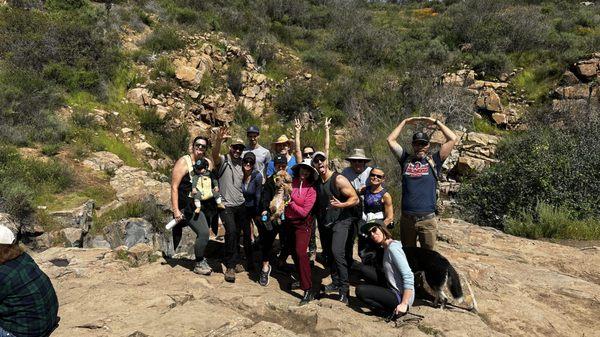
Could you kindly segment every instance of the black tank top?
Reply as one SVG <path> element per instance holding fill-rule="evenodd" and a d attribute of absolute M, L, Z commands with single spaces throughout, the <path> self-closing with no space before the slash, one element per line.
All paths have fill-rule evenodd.
<path fill-rule="evenodd" d="M 179 184 L 178 189 L 178 206 L 181 212 L 182 211 L 193 204 L 193 199 L 189 197 L 192 191 L 192 183 L 190 178 L 190 174 L 189 170 L 182 178 Z"/>
<path fill-rule="evenodd" d="M 364 213 L 373 213 L 384 212 L 384 208 L 383 197 L 387 191 L 384 187 L 382 190 L 374 194 L 371 190 L 371 186 L 366 186 L 365 192 L 363 206 Z"/>
<path fill-rule="evenodd" d="M 326 225 L 336 221 L 343 220 L 351 216 L 347 208 L 335 208 L 330 206 L 330 201 L 334 196 L 341 202 L 347 201 L 347 197 L 343 196 L 335 184 L 335 180 L 339 174 L 335 171 L 332 176 L 324 183 L 320 178 L 316 184 L 317 196 L 317 214 L 319 221 Z"/>

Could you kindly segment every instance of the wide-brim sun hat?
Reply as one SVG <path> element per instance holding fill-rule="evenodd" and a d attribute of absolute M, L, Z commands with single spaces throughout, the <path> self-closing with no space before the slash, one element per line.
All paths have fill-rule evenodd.
<path fill-rule="evenodd" d="M 366 157 L 365 151 L 364 149 L 356 148 L 357 149 L 353 149 L 353 153 L 349 156 L 345 158 L 345 160 L 350 161 L 355 160 L 359 160 L 368 162 L 372 160 L 371 158 Z"/>
<path fill-rule="evenodd" d="M 294 177 L 299 177 L 299 171 L 301 167 L 303 167 L 309 170 L 313 175 L 313 181 L 317 180 L 319 176 L 318 171 L 313 167 L 311 163 L 311 159 L 305 158 L 307 159 L 303 159 L 303 161 L 295 165 L 290 169 L 294 172 Z"/>

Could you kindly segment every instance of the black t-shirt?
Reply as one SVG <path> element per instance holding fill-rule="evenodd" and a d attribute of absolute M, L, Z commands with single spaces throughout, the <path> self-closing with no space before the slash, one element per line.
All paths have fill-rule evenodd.
<path fill-rule="evenodd" d="M 424 214 L 436 212 L 436 188 L 437 182 L 429 163 L 426 158 L 419 159 L 404 152 L 400 160 L 402 167 L 402 211 L 411 214 Z M 439 176 L 442 164 L 443 164 L 439 152 L 435 152 L 431 157 L 435 165 L 437 176 Z"/>

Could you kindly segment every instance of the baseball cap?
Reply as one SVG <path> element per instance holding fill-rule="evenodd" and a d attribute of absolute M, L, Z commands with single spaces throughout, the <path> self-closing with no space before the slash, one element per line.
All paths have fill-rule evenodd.
<path fill-rule="evenodd" d="M 252 152 L 246 152 L 243 156 L 243 161 L 246 161 L 251 160 L 254 164 L 256 161 L 256 157 L 254 153 Z"/>
<path fill-rule="evenodd" d="M 7 227 L 3 225 L 0 225 L 0 244 L 13 244 L 15 241 L 15 236 L 13 232 Z"/>
<path fill-rule="evenodd" d="M 284 155 L 280 154 L 276 154 L 273 159 L 275 165 L 282 164 L 286 164 L 287 166 L 287 157 Z"/>
<path fill-rule="evenodd" d="M 256 126 L 251 126 L 247 128 L 246 132 L 249 133 L 255 133 L 259 134 L 260 132 L 259 133 L 259 128 Z"/>
<path fill-rule="evenodd" d="M 378 226 L 383 228 L 384 224 L 383 220 L 379 219 L 372 219 L 372 220 L 366 223 L 359 228 L 360 232 L 362 235 L 367 237 L 370 235 L 370 231 L 372 228 Z"/>
<path fill-rule="evenodd" d="M 313 154 L 311 164 L 313 160 L 319 156 L 323 157 L 323 158 L 327 159 L 327 157 L 324 152 L 320 151 L 318 151 Z"/>
<path fill-rule="evenodd" d="M 428 143 L 430 142 L 430 138 L 429 137 L 426 133 L 422 132 L 417 132 L 413 134 L 412 141 L 414 143 Z"/>

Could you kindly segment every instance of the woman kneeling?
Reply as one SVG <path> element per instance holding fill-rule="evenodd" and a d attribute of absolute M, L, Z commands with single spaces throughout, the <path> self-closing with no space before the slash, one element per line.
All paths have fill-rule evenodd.
<path fill-rule="evenodd" d="M 381 314 L 392 314 L 401 315 L 407 312 L 409 306 L 414 302 L 414 276 L 410 268 L 402 248 L 402 244 L 398 241 L 394 240 L 390 232 L 379 223 L 368 223 L 365 228 L 369 234 L 372 241 L 384 249 L 382 264 L 383 272 L 385 279 L 377 279 L 378 285 L 359 285 L 356 290 L 357 297 L 369 306 L 373 310 Z"/>

